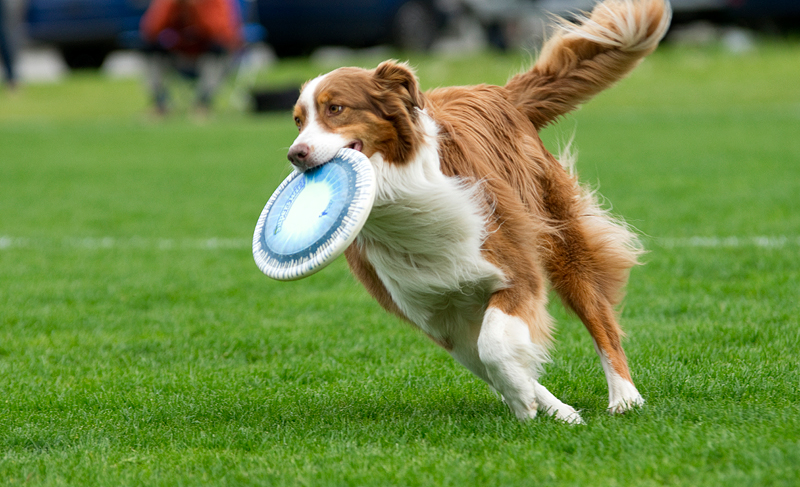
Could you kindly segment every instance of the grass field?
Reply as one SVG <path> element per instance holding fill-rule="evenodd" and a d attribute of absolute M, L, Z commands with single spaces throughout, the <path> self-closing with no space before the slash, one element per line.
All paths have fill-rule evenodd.
<path fill-rule="evenodd" d="M 355 282 L 341 260 L 315 276 L 293 283 L 277 283 L 261 275 L 252 260 L 250 242 L 255 221 L 272 191 L 289 171 L 284 155 L 296 132 L 287 114 L 251 117 L 222 106 L 213 120 L 199 124 L 182 115 L 158 123 L 147 118 L 143 91 L 137 81 L 110 81 L 93 74 L 78 74 L 57 85 L 30 85 L 14 96 L 0 94 L 0 485 L 457 485 L 709 485 L 800 485 L 800 322 L 800 44 L 763 44 L 756 53 L 736 56 L 714 49 L 661 49 L 630 78 L 543 134 L 554 151 L 574 134 L 582 180 L 599 188 L 618 214 L 641 231 L 648 248 L 647 265 L 634 270 L 622 319 L 629 336 L 625 347 L 646 406 L 619 418 L 608 416 L 606 383 L 587 332 L 554 301 L 550 308 L 559 323 L 558 342 L 543 382 L 556 396 L 582 410 L 586 426 L 567 426 L 545 416 L 521 424 L 483 384 L 417 332 L 382 312 Z M 425 87 L 503 81 L 527 62 L 524 56 L 486 55 L 452 59 L 412 58 Z M 260 83 L 300 80 L 331 68 L 304 62 L 275 66 Z M 356 58 L 353 63 L 373 66 L 378 60 Z"/>

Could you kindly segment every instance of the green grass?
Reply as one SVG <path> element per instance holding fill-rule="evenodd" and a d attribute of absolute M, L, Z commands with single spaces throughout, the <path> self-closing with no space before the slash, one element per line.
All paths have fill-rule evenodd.
<path fill-rule="evenodd" d="M 275 283 L 258 272 L 248 248 L 256 218 L 273 189 L 288 172 L 284 153 L 296 133 L 287 114 L 249 117 L 224 106 L 210 123 L 198 124 L 181 115 L 159 123 L 148 119 L 140 83 L 80 74 L 58 85 L 29 85 L 16 95 L 0 94 L 0 484 L 17 485 L 710 485 L 800 485 L 800 338 L 798 318 L 800 289 L 800 54 L 799 44 L 764 44 L 757 53 L 737 57 L 717 50 L 663 49 L 647 60 L 633 76 L 543 134 L 554 151 L 574 134 L 582 179 L 601 190 L 617 212 L 646 235 L 648 264 L 634 270 L 622 319 L 629 335 L 625 346 L 646 407 L 618 418 L 606 415 L 607 390 L 601 369 L 583 326 L 554 302 L 550 309 L 559 322 L 558 343 L 543 382 L 561 399 L 581 409 L 587 425 L 574 428 L 543 417 L 520 424 L 488 388 L 414 330 L 382 312 L 350 276 L 341 260 L 315 276 L 293 283 Z M 526 56 L 485 55 L 451 59 L 413 58 L 424 87 L 504 81 L 526 63 Z M 279 65 L 259 78 L 262 84 L 301 80 L 331 68 L 303 61 Z M 690 237 L 737 237 L 738 245 L 696 246 Z M 776 246 L 759 246 L 753 237 L 775 237 Z M 379 60 L 361 57 L 351 62 L 368 66 Z"/>

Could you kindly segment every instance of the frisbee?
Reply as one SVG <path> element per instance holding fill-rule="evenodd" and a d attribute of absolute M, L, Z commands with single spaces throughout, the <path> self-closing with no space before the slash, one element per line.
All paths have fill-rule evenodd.
<path fill-rule="evenodd" d="M 295 171 L 285 179 L 272 195 L 263 210 L 256 225 L 253 240 L 253 253 L 256 264 L 262 272 L 273 279 L 285 281 L 306 277 L 322 269 L 338 257 L 352 243 L 365 223 L 374 203 L 376 188 L 375 174 L 369 159 L 360 152 L 346 148 L 340 150 L 331 160 L 321 165 L 303 172 Z"/>

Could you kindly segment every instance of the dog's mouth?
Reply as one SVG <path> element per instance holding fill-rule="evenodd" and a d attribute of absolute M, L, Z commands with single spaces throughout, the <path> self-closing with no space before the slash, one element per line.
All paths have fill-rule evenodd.
<path fill-rule="evenodd" d="M 355 140 L 351 142 L 345 147 L 347 148 L 355 150 L 361 152 L 363 148 L 363 143 L 359 140 Z"/>

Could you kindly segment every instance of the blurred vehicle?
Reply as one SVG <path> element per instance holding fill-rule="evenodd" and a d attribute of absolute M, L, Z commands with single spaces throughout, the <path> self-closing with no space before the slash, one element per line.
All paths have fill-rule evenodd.
<path fill-rule="evenodd" d="M 546 36 L 545 25 L 554 15 L 573 21 L 577 14 L 591 10 L 597 0 L 459 0 L 461 15 L 475 20 L 482 28 L 490 45 L 503 50 L 510 48 L 521 48 L 527 50 L 537 50 Z"/>
<path fill-rule="evenodd" d="M 730 12 L 734 19 L 749 26 L 763 29 L 796 30 L 800 27 L 800 1 L 796 0 L 729 0 Z"/>
<path fill-rule="evenodd" d="M 542 28 L 544 20 L 556 15 L 574 21 L 579 14 L 589 12 L 599 0 L 458 0 L 458 14 L 475 20 L 484 31 L 491 45 L 503 49 L 510 47 L 519 48 L 539 48 L 547 35 Z M 672 27 L 699 21 L 722 25 L 739 25 L 769 32 L 782 32 L 800 29 L 800 0 L 670 0 L 673 11 Z"/>
<path fill-rule="evenodd" d="M 704 20 L 716 23 L 735 23 L 758 29 L 775 30 L 797 29 L 800 25 L 800 1 L 796 0 L 671 0 L 673 11 L 673 24 L 686 23 L 699 20 Z"/>
<path fill-rule="evenodd" d="M 358 48 L 390 43 L 402 49 L 425 50 L 431 47 L 446 19 L 446 10 L 440 7 L 455 0 L 257 0 L 253 14 L 267 30 L 269 42 L 279 56 L 309 54 L 314 48 L 329 45 L 344 46 Z M 140 19 L 149 4 L 149 0 L 29 0 L 26 18 L 28 37 L 33 40 L 54 45 L 61 51 L 68 66 L 75 68 L 100 66 L 108 53 L 122 47 L 130 47 L 131 34 L 137 32 Z"/>
<path fill-rule="evenodd" d="M 551 13 L 568 17 L 577 10 L 591 10 L 594 0 L 238 0 L 256 4 L 252 14 L 266 28 L 268 41 L 279 56 L 301 55 L 309 53 L 318 47 L 330 45 L 358 48 L 389 43 L 406 50 L 426 50 L 431 47 L 448 21 L 459 12 L 466 12 L 477 20 L 486 31 L 491 43 L 502 48 L 516 43 L 508 41 L 508 31 L 518 31 L 521 19 L 541 19 Z M 99 67 L 108 53 L 122 47 L 130 48 L 138 30 L 140 20 L 150 0 L 29 0 L 26 17 L 27 35 L 34 41 L 52 44 L 61 51 L 68 67 Z M 800 26 L 800 0 L 671 0 L 674 13 L 673 24 L 704 20 L 721 23 L 734 22 L 759 28 L 795 29 Z"/>
<path fill-rule="evenodd" d="M 122 33 L 138 31 L 140 19 L 149 4 L 149 0 L 29 0 L 26 17 L 27 33 L 31 40 L 51 44 L 57 47 L 61 52 L 67 65 L 72 68 L 99 67 L 109 52 L 122 46 Z"/>
<path fill-rule="evenodd" d="M 402 49 L 413 50 L 427 50 L 432 46 L 446 20 L 446 8 L 441 0 L 257 0 L 260 22 L 266 27 L 270 44 L 278 56 L 292 56 L 308 54 L 315 48 L 329 45 L 359 48 L 385 44 L 392 44 Z"/>
<path fill-rule="evenodd" d="M 778 25 L 800 25 L 800 0 L 670 0 L 673 13 L 673 23 L 683 23 L 699 20 L 705 20 L 720 23 L 737 22 L 757 27 L 761 24 L 770 23 Z M 484 25 L 500 20 L 509 21 L 527 15 L 543 17 L 553 14 L 570 19 L 577 13 L 590 11 L 599 0 L 460 0 L 461 4 L 480 19 Z"/>

